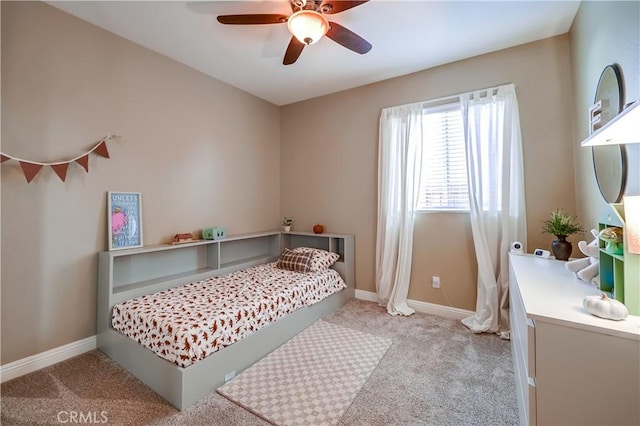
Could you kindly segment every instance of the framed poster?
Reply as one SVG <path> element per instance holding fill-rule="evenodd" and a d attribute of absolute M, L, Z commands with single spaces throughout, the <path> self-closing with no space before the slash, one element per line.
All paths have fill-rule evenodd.
<path fill-rule="evenodd" d="M 109 251 L 121 249 L 143 247 L 142 230 L 141 193 L 137 192 L 118 192 L 108 191 L 108 231 Z"/>

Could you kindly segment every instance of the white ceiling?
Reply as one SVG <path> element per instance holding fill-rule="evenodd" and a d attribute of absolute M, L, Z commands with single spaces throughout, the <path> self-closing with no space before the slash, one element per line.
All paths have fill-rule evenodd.
<path fill-rule="evenodd" d="M 568 32 L 580 4 L 579 0 L 559 1 L 396 1 L 374 0 L 351 9 L 327 17 L 358 34 L 374 46 L 365 56 L 355 53 L 325 37 L 315 44 L 305 48 L 297 62 L 287 66 L 282 65 L 283 56 L 291 37 L 285 24 L 261 25 L 221 25 L 215 18 L 222 14 L 278 13 L 291 15 L 289 0 L 267 1 L 239 1 L 47 1 L 53 6 L 275 104 L 283 105 L 383 80 L 494 51 Z"/>

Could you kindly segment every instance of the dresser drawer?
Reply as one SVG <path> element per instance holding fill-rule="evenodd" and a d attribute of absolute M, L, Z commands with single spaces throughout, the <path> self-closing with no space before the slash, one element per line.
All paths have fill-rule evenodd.
<path fill-rule="evenodd" d="M 521 352 L 528 377 L 535 378 L 535 322 L 527 317 L 523 302 L 517 285 L 517 281 L 512 272 L 510 290 L 510 314 L 512 335 L 511 338 L 517 351 Z"/>
<path fill-rule="evenodd" d="M 528 377 L 532 378 L 536 378 L 536 357 L 535 353 L 536 349 L 535 330 L 535 322 L 527 317 L 526 321 L 527 327 L 527 369 Z"/>

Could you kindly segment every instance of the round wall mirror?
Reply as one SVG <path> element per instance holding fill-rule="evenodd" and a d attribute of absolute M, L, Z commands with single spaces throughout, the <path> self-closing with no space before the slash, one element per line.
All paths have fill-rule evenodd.
<path fill-rule="evenodd" d="M 621 201 L 625 189 L 627 172 L 626 150 L 624 145 L 592 146 L 592 155 L 596 180 L 600 191 L 604 199 L 609 203 L 616 203 Z M 595 96 L 594 103 L 601 102 L 601 127 L 621 112 L 624 104 L 624 94 L 620 68 L 614 64 L 605 67 L 600 77 Z"/>

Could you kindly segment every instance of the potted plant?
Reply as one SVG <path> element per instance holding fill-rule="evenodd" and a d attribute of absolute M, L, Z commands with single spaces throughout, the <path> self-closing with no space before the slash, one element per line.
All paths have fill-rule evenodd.
<path fill-rule="evenodd" d="M 282 222 L 283 229 L 285 232 L 289 232 L 291 230 L 291 226 L 293 222 L 293 219 L 288 218 L 285 216 L 282 220 L 281 224 Z"/>
<path fill-rule="evenodd" d="M 577 221 L 576 217 L 569 214 L 563 209 L 556 209 L 551 214 L 549 219 L 543 221 L 543 232 L 555 235 L 557 239 L 552 242 L 551 248 L 556 259 L 561 260 L 568 260 L 572 251 L 572 244 L 565 239 L 574 234 L 583 233 L 583 228 Z"/>

